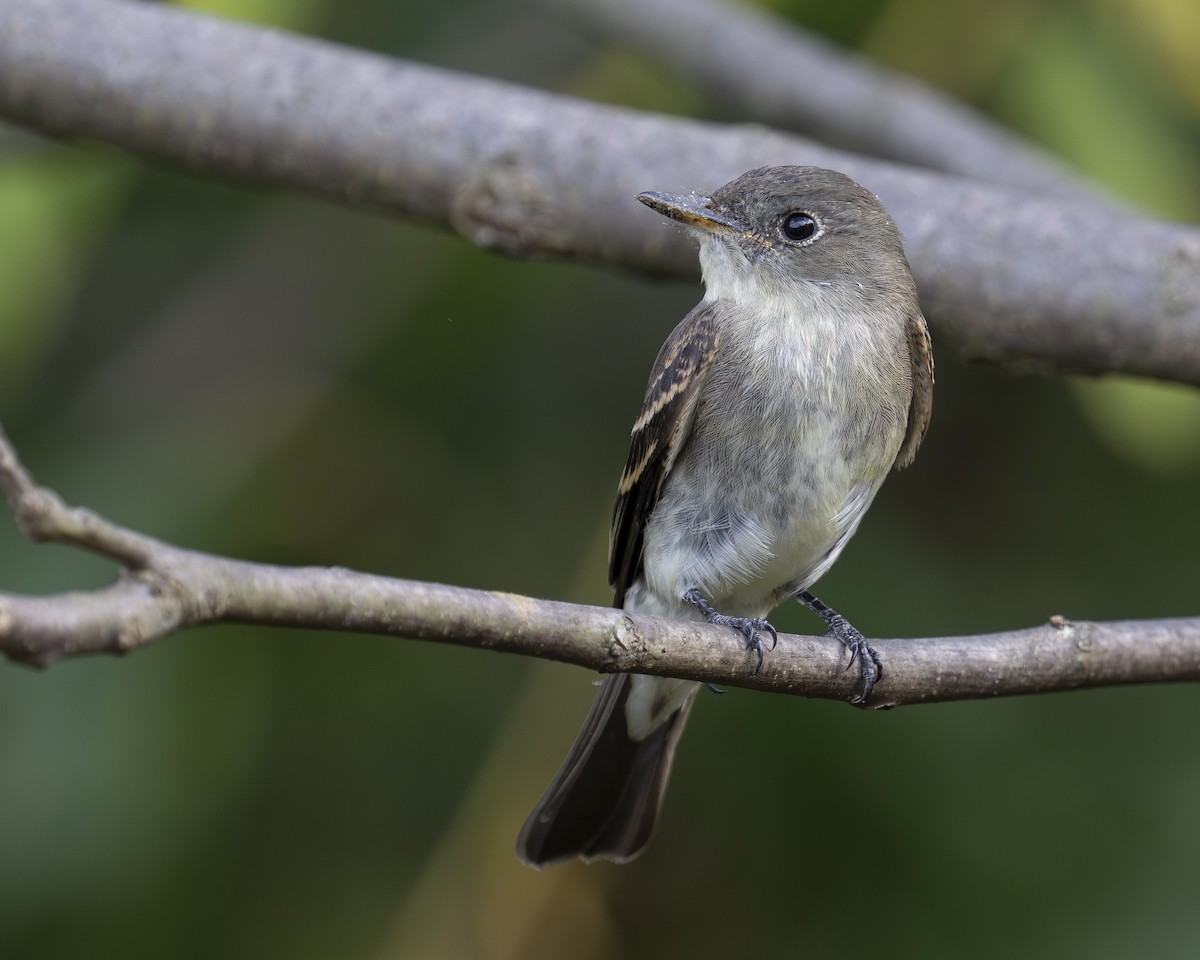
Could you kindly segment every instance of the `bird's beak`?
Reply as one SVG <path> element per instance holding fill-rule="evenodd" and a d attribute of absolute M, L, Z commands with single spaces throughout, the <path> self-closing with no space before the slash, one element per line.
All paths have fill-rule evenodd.
<path fill-rule="evenodd" d="M 726 231 L 744 236 L 750 234 L 746 226 L 734 219 L 720 213 L 713 209 L 711 198 L 706 196 L 669 194 L 657 192 L 642 192 L 636 199 L 659 213 L 684 225 L 712 232 Z"/>

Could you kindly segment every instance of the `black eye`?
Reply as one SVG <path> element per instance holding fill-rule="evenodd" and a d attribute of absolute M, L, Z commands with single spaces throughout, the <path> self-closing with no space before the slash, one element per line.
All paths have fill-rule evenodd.
<path fill-rule="evenodd" d="M 783 235 L 789 240 L 799 242 L 810 239 L 817 233 L 818 227 L 816 220 L 809 214 L 798 211 L 787 214 L 783 219 L 780 228 Z"/>

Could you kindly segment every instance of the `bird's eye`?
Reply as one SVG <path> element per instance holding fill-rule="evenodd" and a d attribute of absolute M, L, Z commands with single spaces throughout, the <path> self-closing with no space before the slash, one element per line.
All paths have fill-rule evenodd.
<path fill-rule="evenodd" d="M 796 211 L 786 215 L 781 222 L 780 229 L 785 238 L 794 242 L 802 242 L 810 239 L 818 232 L 818 225 L 816 219 L 809 214 L 801 211 Z"/>

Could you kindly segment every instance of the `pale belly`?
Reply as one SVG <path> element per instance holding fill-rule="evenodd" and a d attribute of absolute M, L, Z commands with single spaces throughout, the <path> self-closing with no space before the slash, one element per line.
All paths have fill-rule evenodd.
<path fill-rule="evenodd" d="M 698 590 L 722 613 L 738 616 L 764 616 L 786 597 L 810 586 L 829 568 L 856 529 L 895 458 L 904 433 L 900 413 L 857 415 L 796 397 L 779 409 L 763 409 L 752 402 L 742 406 L 735 428 L 715 436 L 698 428 L 676 463 L 645 530 L 643 575 L 628 593 L 626 607 L 671 616 L 694 617 L 694 610 L 679 598 L 692 587 Z"/>

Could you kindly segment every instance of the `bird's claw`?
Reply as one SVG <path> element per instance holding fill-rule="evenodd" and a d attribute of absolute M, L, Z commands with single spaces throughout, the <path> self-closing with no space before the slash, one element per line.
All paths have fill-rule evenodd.
<path fill-rule="evenodd" d="M 882 660 L 863 635 L 848 620 L 805 590 L 796 598 L 824 620 L 827 626 L 826 635 L 839 641 L 849 653 L 849 659 L 843 671 L 848 670 L 858 661 L 863 682 L 863 690 L 852 698 L 851 703 L 864 704 L 870 697 L 876 684 L 883 674 Z"/>
<path fill-rule="evenodd" d="M 871 695 L 874 685 L 882 675 L 882 663 L 877 653 L 860 634 L 856 639 L 846 640 L 831 631 L 826 635 L 831 635 L 843 643 L 850 655 L 849 660 L 843 672 L 853 666 L 856 661 L 860 661 L 863 684 L 863 691 L 852 698 L 851 702 L 857 704 L 865 703 Z"/>
<path fill-rule="evenodd" d="M 698 591 L 693 589 L 684 594 L 683 599 L 698 609 L 709 623 L 732 627 L 740 632 L 746 640 L 746 650 L 754 650 L 756 654 L 756 664 L 752 674 L 757 675 L 763 663 L 765 646 L 760 634 L 770 634 L 772 651 L 776 647 L 778 640 L 777 630 L 766 618 L 752 618 L 728 616 L 717 612 L 712 606 Z"/>
<path fill-rule="evenodd" d="M 835 614 L 828 622 L 826 635 L 838 640 L 846 649 L 849 654 L 849 659 L 843 671 L 849 670 L 856 662 L 860 663 L 863 686 L 861 693 L 855 695 L 850 702 L 857 704 L 865 703 L 870 697 L 876 683 L 882 676 L 882 662 L 878 654 L 869 644 L 863 635 L 844 618 Z"/>
<path fill-rule="evenodd" d="M 746 640 L 746 649 L 755 651 L 757 658 L 753 674 L 757 675 L 763 663 L 764 657 L 764 644 L 760 634 L 768 632 L 771 636 L 771 649 L 776 648 L 778 637 L 775 628 L 765 618 L 726 618 L 730 621 L 727 625 L 735 627 L 742 633 Z"/>

